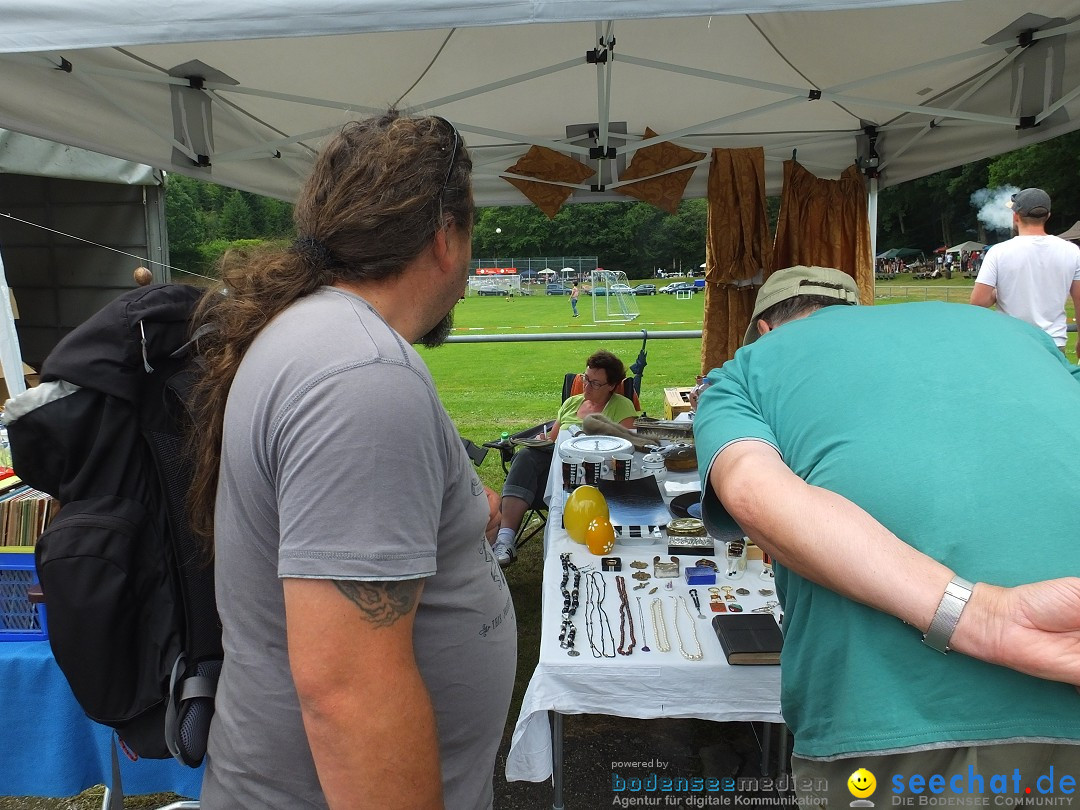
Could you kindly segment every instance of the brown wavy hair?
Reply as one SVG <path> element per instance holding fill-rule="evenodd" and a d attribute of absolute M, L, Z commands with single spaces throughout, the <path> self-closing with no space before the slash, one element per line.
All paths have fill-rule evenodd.
<path fill-rule="evenodd" d="M 194 424 L 192 453 L 195 465 L 195 482 L 189 493 L 188 506 L 192 527 L 211 547 L 225 408 L 230 387 L 245 353 L 262 328 L 293 302 L 334 281 L 366 281 L 393 277 L 421 254 L 441 227 L 471 228 L 474 211 L 470 185 L 472 162 L 453 125 L 439 117 L 405 117 L 392 109 L 383 116 L 349 123 L 322 149 L 294 207 L 298 239 L 288 250 L 229 251 L 220 262 L 221 283 L 203 297 L 194 323 L 211 327 L 197 342 L 204 366 L 194 387 L 191 408 Z"/>
<path fill-rule="evenodd" d="M 612 353 L 606 350 L 598 350 L 587 359 L 586 364 L 587 368 L 603 369 L 606 373 L 608 384 L 617 386 L 625 379 L 626 373 L 625 366 L 622 360 Z"/>

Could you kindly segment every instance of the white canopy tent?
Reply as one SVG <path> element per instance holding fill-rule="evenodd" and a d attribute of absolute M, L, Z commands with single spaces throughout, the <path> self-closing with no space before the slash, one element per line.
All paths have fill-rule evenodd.
<path fill-rule="evenodd" d="M 817 175 L 835 176 L 858 157 L 886 186 L 1073 130 L 1080 121 L 1080 54 L 1075 44 L 1080 0 L 1033 0 L 1021 5 L 995 0 L 760 0 L 627 0 L 536 0 L 515 4 L 486 0 L 200 0 L 179 4 L 164 0 L 18 0 L 6 3 L 0 37 L 0 126 L 261 193 L 291 199 L 323 138 L 349 119 L 385 109 L 388 104 L 442 115 L 458 125 L 474 155 L 476 200 L 482 204 L 523 204 L 522 194 L 505 181 L 506 171 L 533 143 L 557 149 L 597 168 L 598 174 L 574 186 L 573 202 L 618 199 L 619 174 L 637 150 L 663 139 L 693 148 L 764 146 L 768 191 L 779 192 L 783 160 L 793 156 Z M 698 162 L 686 194 L 704 196 L 708 159 Z M 646 126 L 660 135 L 643 141 Z"/>
<path fill-rule="evenodd" d="M 966 241 L 966 242 L 947 248 L 946 253 L 970 253 L 974 251 L 983 251 L 986 247 L 986 243 L 971 241 Z"/>

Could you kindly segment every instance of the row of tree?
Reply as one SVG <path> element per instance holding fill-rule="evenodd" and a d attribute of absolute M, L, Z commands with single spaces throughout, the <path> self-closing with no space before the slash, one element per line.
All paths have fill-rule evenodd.
<path fill-rule="evenodd" d="M 630 278 L 651 277 L 657 269 L 690 271 L 705 260 L 706 202 L 700 199 L 683 201 L 673 216 L 641 201 L 567 205 L 551 220 L 532 205 L 478 209 L 472 251 L 475 258 L 596 255 L 605 269 L 625 271 Z M 969 240 L 995 242 L 1008 235 L 989 231 L 977 217 L 978 207 L 972 196 L 987 188 L 1036 186 L 1045 189 L 1054 201 L 1050 232 L 1062 232 L 1080 218 L 1080 131 L 886 189 L 879 197 L 878 248 L 907 247 L 927 251 Z M 295 232 L 290 204 L 177 175 L 169 175 L 166 197 L 167 225 L 173 266 L 210 276 L 217 259 L 231 244 L 293 239 Z M 770 197 L 769 211 L 775 226 L 778 200 Z"/>

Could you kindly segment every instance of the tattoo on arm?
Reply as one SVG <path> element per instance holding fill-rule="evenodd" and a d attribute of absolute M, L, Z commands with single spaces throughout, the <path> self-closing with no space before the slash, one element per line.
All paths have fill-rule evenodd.
<path fill-rule="evenodd" d="M 368 621 L 380 627 L 390 626 L 413 609 L 416 603 L 423 584 L 423 579 L 374 582 L 364 581 L 333 581 L 338 590 L 357 606 Z"/>

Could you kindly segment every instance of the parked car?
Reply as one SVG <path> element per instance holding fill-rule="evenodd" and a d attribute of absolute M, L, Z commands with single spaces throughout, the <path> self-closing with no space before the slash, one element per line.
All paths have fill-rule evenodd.
<path fill-rule="evenodd" d="M 484 285 L 476 288 L 476 294 L 479 296 L 506 296 L 507 291 L 495 285 Z"/>
<path fill-rule="evenodd" d="M 656 285 L 649 283 L 645 284 L 641 284 L 634 288 L 634 293 L 638 295 L 654 295 L 657 293 L 657 289 Z"/>
<path fill-rule="evenodd" d="M 573 289 L 558 283 L 549 283 L 546 288 L 546 295 L 570 295 Z"/>
<path fill-rule="evenodd" d="M 614 294 L 620 293 L 627 294 L 635 294 L 635 289 L 626 284 L 618 283 L 610 285 L 610 291 Z"/>

